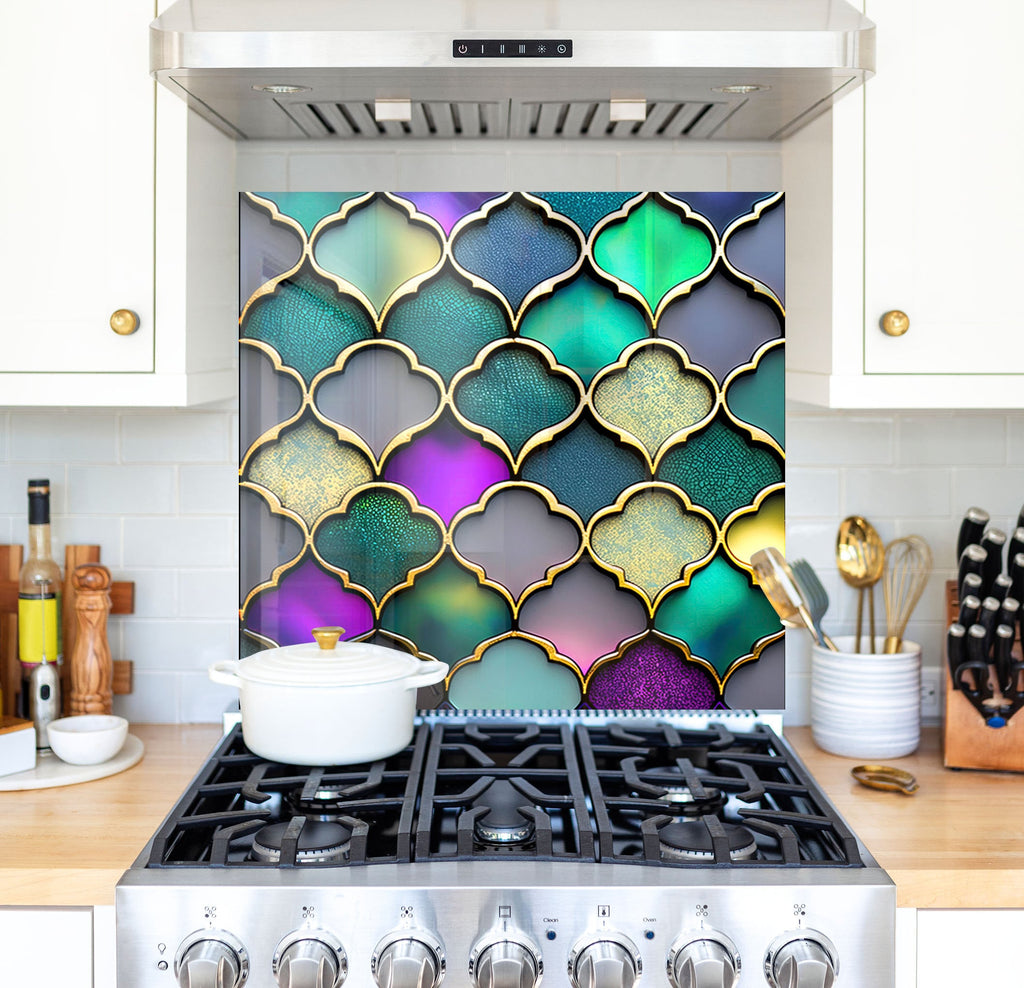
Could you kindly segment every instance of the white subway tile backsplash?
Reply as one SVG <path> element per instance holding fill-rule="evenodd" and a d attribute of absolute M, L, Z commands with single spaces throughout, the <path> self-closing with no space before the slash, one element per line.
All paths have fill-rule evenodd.
<path fill-rule="evenodd" d="M 53 412 L 12 412 L 10 418 L 10 445 L 9 458 L 14 461 L 23 460 L 36 460 L 41 457 L 58 462 L 116 462 L 116 417 L 114 413 L 75 411 L 60 412 L 55 423 Z"/>
<path fill-rule="evenodd" d="M 221 721 L 222 716 L 229 707 L 238 708 L 238 690 L 213 683 L 206 673 L 182 672 L 180 676 L 180 722 L 185 723 L 205 723 Z"/>
<path fill-rule="evenodd" d="M 227 459 L 231 445 L 230 421 L 221 413 L 201 412 L 188 410 L 161 414 L 138 415 L 124 418 L 122 422 L 122 455 L 125 462 L 149 463 L 168 462 L 173 463 L 222 462 Z"/>
<path fill-rule="evenodd" d="M 152 566 L 158 564 L 177 568 L 192 566 L 228 567 L 235 564 L 237 554 L 233 524 L 227 518 L 162 518 L 158 517 L 136 518 L 125 518 L 124 527 L 124 557 L 126 566 Z"/>
<path fill-rule="evenodd" d="M 509 158 L 509 187 L 518 190 L 553 190 L 566 188 L 599 191 L 617 188 L 617 156 L 609 152 L 599 152 L 586 141 L 576 141 L 564 154 L 547 154 L 534 151 L 514 155 Z"/>
<path fill-rule="evenodd" d="M 238 468 L 231 464 L 222 463 L 209 466 L 181 466 L 180 471 L 180 511 L 186 515 L 202 514 L 206 515 L 217 514 L 236 515 L 238 507 Z"/>
<path fill-rule="evenodd" d="M 127 718 L 132 723 L 180 723 L 180 706 L 181 678 L 176 672 L 141 669 L 136 661 L 133 673 L 133 689 L 131 694 L 113 696 L 113 714 Z"/>
<path fill-rule="evenodd" d="M 900 463 L 905 466 L 921 465 L 926 466 L 936 465 L 947 466 L 963 462 L 975 465 L 1004 463 L 1006 454 L 1006 420 L 1004 416 L 933 413 L 929 415 L 907 415 L 901 419 L 899 429 Z"/>
<path fill-rule="evenodd" d="M 349 153 L 321 154 L 309 152 L 289 155 L 287 191 L 341 191 L 398 189 L 398 159 L 394 153 Z M 244 188 L 244 180 L 248 177 L 240 173 L 238 179 L 240 188 Z"/>
<path fill-rule="evenodd" d="M 0 514 L 11 515 L 22 518 L 27 517 L 27 483 L 28 479 L 49 478 L 51 487 L 51 511 L 56 514 L 66 510 L 66 492 L 65 477 L 67 468 L 64 464 L 50 461 L 34 460 L 12 461 L 0 466 Z"/>
<path fill-rule="evenodd" d="M 693 154 L 684 157 L 668 152 L 622 154 L 619 158 L 619 169 L 618 188 L 628 190 L 666 189 L 681 191 L 700 191 L 728 188 L 728 155 L 719 153 Z"/>
<path fill-rule="evenodd" d="M 197 618 L 223 619 L 236 615 L 238 608 L 238 569 L 208 570 L 183 569 L 178 571 L 179 595 L 182 613 Z"/>
<path fill-rule="evenodd" d="M 794 466 L 789 462 L 786 472 L 787 487 L 786 492 L 786 502 L 787 518 L 804 516 L 811 517 L 829 517 L 837 514 L 839 510 L 840 495 L 839 472 L 832 469 L 820 469 L 813 467 Z"/>
<path fill-rule="evenodd" d="M 518 187 L 510 183 L 508 157 L 500 153 L 483 153 L 456 155 L 429 153 L 409 153 L 398 156 L 398 176 L 395 188 L 402 191 L 430 191 L 456 188 L 467 191 L 499 191 Z"/>
<path fill-rule="evenodd" d="M 728 188 L 740 191 L 772 191 L 783 187 L 781 156 L 773 154 L 763 154 L 734 152 L 729 154 L 729 167 L 730 171 Z"/>
<path fill-rule="evenodd" d="M 203 671 L 214 662 L 237 657 L 237 617 L 231 620 L 217 621 L 201 619 L 179 620 L 136 620 L 124 625 L 124 658 L 132 660 L 136 670 L 157 671 L 180 670 Z"/>
<path fill-rule="evenodd" d="M 128 568 L 120 570 L 114 578 L 134 582 L 135 588 L 134 611 L 132 617 L 121 619 L 130 623 L 136 619 L 147 618 L 172 618 L 182 615 L 186 618 L 192 617 L 180 609 L 178 595 L 178 573 L 176 569 Z"/>
<path fill-rule="evenodd" d="M 119 569 L 122 563 L 122 523 L 120 517 L 87 514 L 83 515 L 66 515 L 53 522 L 53 543 L 55 558 L 63 564 L 64 547 L 71 544 L 90 545 L 99 545 L 101 552 L 101 562 L 113 571 Z M 27 522 L 23 533 L 27 538 Z"/>
<path fill-rule="evenodd" d="M 177 502 L 177 469 L 170 465 L 151 466 L 103 465 L 96 466 L 72 465 L 68 469 L 68 512 L 79 515 L 167 515 L 175 511 Z"/>
<path fill-rule="evenodd" d="M 847 467 L 844 471 L 845 478 L 843 504 L 845 513 L 864 515 L 872 521 L 905 517 L 926 517 L 947 516 L 951 513 L 949 474 L 948 470 L 935 468 L 910 469 L 902 467 L 884 470 L 876 468 L 858 470 Z M 875 524 L 886 540 L 893 538 L 893 531 L 882 532 L 881 525 Z"/>
<path fill-rule="evenodd" d="M 861 465 L 887 465 L 894 462 L 893 423 L 890 416 L 855 416 L 841 417 L 833 413 L 826 415 L 791 414 L 787 420 L 787 455 L 790 462 L 840 465 L 850 463 Z"/>
<path fill-rule="evenodd" d="M 969 506 L 976 505 L 985 508 L 992 517 L 991 524 L 1010 533 L 1024 500 L 1024 461 L 1012 460 L 1002 467 L 982 466 L 975 468 L 968 463 L 952 463 L 952 500 L 953 508 L 959 518 Z"/>

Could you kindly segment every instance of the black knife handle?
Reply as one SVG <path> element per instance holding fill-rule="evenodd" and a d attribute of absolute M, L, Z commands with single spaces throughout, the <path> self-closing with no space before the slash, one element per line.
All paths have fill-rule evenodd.
<path fill-rule="evenodd" d="M 1011 629 L 1015 627 L 1018 619 L 1021 605 L 1018 599 L 1007 596 L 1002 602 L 998 618 L 997 625 L 1009 625 Z"/>
<path fill-rule="evenodd" d="M 996 576 L 1003 572 L 1003 551 L 1007 541 L 1007 534 L 1000 529 L 990 528 L 983 535 L 980 545 L 988 554 L 983 567 L 982 575 L 986 587 L 991 587 Z"/>
<path fill-rule="evenodd" d="M 957 559 L 959 560 L 967 545 L 978 543 L 990 519 L 989 513 L 980 507 L 969 507 L 965 513 L 959 530 L 957 544 Z M 1022 516 L 1024 516 L 1024 508 L 1022 508 Z"/>
<path fill-rule="evenodd" d="M 958 588 L 963 587 L 965 576 L 969 573 L 974 573 L 982 578 L 982 589 L 984 589 L 984 569 L 988 554 L 984 548 L 976 544 L 967 545 L 961 555 L 959 561 L 957 581 Z"/>
<path fill-rule="evenodd" d="M 970 667 L 975 679 L 975 687 L 973 691 L 963 687 L 965 693 L 985 700 L 993 694 L 989 686 L 988 659 L 988 634 L 984 626 L 979 623 L 971 626 L 968 630 L 967 637 L 967 662 L 958 667 L 957 676 L 959 680 L 963 669 Z"/>
<path fill-rule="evenodd" d="M 1012 588 L 1012 579 L 1006 573 L 999 573 L 994 579 L 989 589 L 989 595 L 997 599 L 1002 600 L 1008 596 L 1012 596 L 1010 592 Z"/>
<path fill-rule="evenodd" d="M 961 664 L 957 669 L 955 680 L 960 690 L 972 700 L 981 701 L 992 698 L 993 693 L 989 683 L 989 667 L 987 663 L 970 661 Z M 972 687 L 962 679 L 964 672 L 968 672 L 972 675 L 975 685 Z"/>
<path fill-rule="evenodd" d="M 1011 595 L 1020 600 L 1024 600 L 1024 552 L 1016 554 L 1010 561 L 1009 566 L 1009 575 L 1012 581 Z"/>
<path fill-rule="evenodd" d="M 995 638 L 994 663 L 997 681 L 1001 692 L 1005 695 L 1009 695 L 1012 687 L 1010 672 L 1012 662 L 1011 653 L 1015 637 L 1015 630 L 1012 625 L 1001 624 L 996 627 Z"/>
<path fill-rule="evenodd" d="M 957 670 L 966 661 L 966 648 L 965 644 L 966 628 L 962 623 L 954 623 L 948 628 L 946 645 L 948 666 L 952 680 L 952 689 L 958 689 L 962 688 L 956 677 Z"/>
<path fill-rule="evenodd" d="M 982 591 L 983 581 L 981 576 L 976 573 L 967 573 L 958 587 L 958 599 L 962 600 L 969 595 L 973 595 L 980 601 L 984 595 Z"/>
<path fill-rule="evenodd" d="M 1019 528 L 1024 527 L 1024 506 L 1022 506 L 1018 514 L 1017 523 L 1016 527 Z"/>
<path fill-rule="evenodd" d="M 958 615 L 958 623 L 962 625 L 966 628 L 973 624 L 977 623 L 981 608 L 981 599 L 972 593 L 962 597 Z"/>
<path fill-rule="evenodd" d="M 1020 553 L 1024 553 L 1024 526 L 1018 526 L 1012 534 L 1007 549 L 1006 558 L 1008 567 L 1014 556 Z"/>
<path fill-rule="evenodd" d="M 1002 604 L 996 597 L 987 596 L 982 602 L 981 609 L 976 623 L 985 629 L 985 637 L 986 655 L 990 652 Z"/>

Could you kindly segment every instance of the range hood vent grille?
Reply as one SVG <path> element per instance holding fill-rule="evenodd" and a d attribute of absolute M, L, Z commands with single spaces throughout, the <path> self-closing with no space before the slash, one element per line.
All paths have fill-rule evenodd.
<path fill-rule="evenodd" d="M 331 139 L 428 138 L 454 139 L 465 138 L 579 139 L 598 138 L 684 139 L 708 138 L 742 104 L 695 101 L 660 101 L 649 103 L 645 121 L 611 121 L 608 100 L 583 100 L 510 103 L 506 101 L 412 101 L 410 121 L 376 120 L 372 100 L 314 101 L 277 101 L 281 108 L 309 138 Z"/>

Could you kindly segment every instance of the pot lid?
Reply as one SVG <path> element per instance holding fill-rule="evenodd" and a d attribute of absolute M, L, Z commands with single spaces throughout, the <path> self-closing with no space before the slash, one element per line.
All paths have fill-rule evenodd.
<path fill-rule="evenodd" d="M 338 642 L 344 628 L 314 628 L 312 633 L 316 641 L 265 650 L 245 658 L 238 663 L 237 673 L 241 679 L 275 685 L 321 687 L 369 685 L 402 680 L 424 669 L 424 663 L 412 655 L 394 649 L 361 642 Z"/>

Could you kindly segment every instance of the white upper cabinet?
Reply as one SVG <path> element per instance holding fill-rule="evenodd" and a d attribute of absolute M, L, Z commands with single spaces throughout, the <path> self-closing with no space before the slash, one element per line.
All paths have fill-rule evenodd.
<path fill-rule="evenodd" d="M 789 299 L 787 323 L 788 394 L 795 399 L 836 407 L 1021 407 L 1024 402 L 1024 348 L 1020 344 L 1020 281 L 1024 258 L 1024 198 L 1016 188 L 1024 167 L 1024 106 L 1018 91 L 1016 47 L 1024 29 L 1024 7 L 1001 0 L 979 0 L 967 7 L 949 0 L 869 0 L 865 11 L 877 25 L 877 75 L 827 115 L 783 145 L 784 183 L 787 192 Z M 910 323 L 903 335 L 887 335 L 880 326 L 889 312 L 904 312 Z"/>
<path fill-rule="evenodd" d="M 181 405 L 227 398 L 234 393 L 235 310 L 233 144 L 197 118 L 191 120 L 183 103 L 157 90 L 148 73 L 148 25 L 155 13 L 151 0 L 100 0 L 92 4 L 58 0 L 44 4 L 7 4 L 0 18 L 5 76 L 19 93 L 7 105 L 0 253 L 5 290 L 0 315 L 0 405 Z M 121 336 L 111 328 L 111 316 L 126 309 L 120 324 L 130 332 Z"/>

